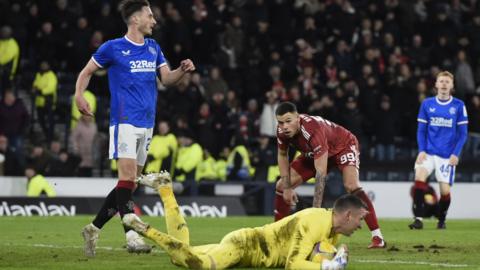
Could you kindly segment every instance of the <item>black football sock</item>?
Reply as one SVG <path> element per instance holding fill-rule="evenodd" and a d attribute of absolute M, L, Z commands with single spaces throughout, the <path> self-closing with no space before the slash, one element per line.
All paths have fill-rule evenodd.
<path fill-rule="evenodd" d="M 105 199 L 105 200 L 102 206 L 92 223 L 98 228 L 100 229 L 117 213 L 118 209 L 117 210 L 116 195 L 116 188 L 115 188 L 110 191 L 110 192 Z"/>

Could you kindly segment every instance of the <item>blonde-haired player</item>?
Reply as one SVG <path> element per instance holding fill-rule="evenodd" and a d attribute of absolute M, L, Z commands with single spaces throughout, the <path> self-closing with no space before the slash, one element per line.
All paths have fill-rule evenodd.
<path fill-rule="evenodd" d="M 311 208 L 300 211 L 277 222 L 260 227 L 239 229 L 228 234 L 217 244 L 198 246 L 190 246 L 189 241 L 189 232 L 185 220 L 181 214 L 172 190 L 170 176 L 166 173 L 147 175 L 138 179 L 138 183 L 150 186 L 157 189 L 164 205 L 167 228 L 167 233 L 160 232 L 144 223 L 135 215 L 125 215 L 123 219 L 124 223 L 155 242 L 168 253 L 175 265 L 193 269 L 223 269 L 237 266 L 242 267 L 267 267 L 272 268 L 285 267 L 285 269 L 344 269 L 347 264 L 348 252 L 344 245 L 339 248 L 336 255 L 331 260 L 325 259 L 320 263 L 310 261 L 309 258 L 316 243 L 325 242 L 335 245 L 340 234 L 349 235 L 361 227 L 362 220 L 368 212 L 364 203 L 358 198 L 352 195 L 344 195 L 335 202 L 333 209 Z"/>
<path fill-rule="evenodd" d="M 420 108 L 418 116 L 418 124 L 417 139 L 419 151 L 415 164 L 415 180 L 413 197 L 415 221 L 408 226 L 412 229 L 423 229 L 422 217 L 424 216 L 424 195 L 428 188 L 426 181 L 429 175 L 434 172 L 440 187 L 439 214 L 437 228 L 442 229 L 446 228 L 445 220 L 450 203 L 450 189 L 454 182 L 456 164 L 458 164 L 460 152 L 467 138 L 467 129 L 468 121 L 467 112 L 463 101 L 453 97 L 452 92 L 454 85 L 454 77 L 449 71 L 444 71 L 437 74 L 435 86 L 438 94 L 434 97 L 428 98 L 423 101 Z"/>

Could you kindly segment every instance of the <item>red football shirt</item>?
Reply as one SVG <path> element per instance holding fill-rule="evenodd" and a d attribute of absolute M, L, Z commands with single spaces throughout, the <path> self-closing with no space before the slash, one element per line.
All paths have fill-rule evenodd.
<path fill-rule="evenodd" d="M 305 114 L 300 114 L 300 132 L 291 138 L 286 137 L 281 130 L 277 127 L 277 136 L 278 148 L 286 151 L 290 145 L 307 156 L 317 158 L 324 154 L 326 152 L 328 152 L 328 157 L 334 156 L 347 147 L 351 141 L 353 134 L 342 126 L 338 125 L 319 116 L 312 116 Z"/>

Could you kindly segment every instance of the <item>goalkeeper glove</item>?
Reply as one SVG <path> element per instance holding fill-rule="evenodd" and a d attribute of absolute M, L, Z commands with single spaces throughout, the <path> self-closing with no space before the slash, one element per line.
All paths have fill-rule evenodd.
<path fill-rule="evenodd" d="M 346 268 L 348 261 L 348 251 L 347 246 L 343 245 L 339 247 L 335 256 L 332 260 L 323 260 L 321 267 L 322 270 L 342 270 Z"/>

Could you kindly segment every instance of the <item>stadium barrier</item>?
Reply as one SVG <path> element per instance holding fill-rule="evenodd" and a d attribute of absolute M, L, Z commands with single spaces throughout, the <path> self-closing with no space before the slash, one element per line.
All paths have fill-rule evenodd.
<path fill-rule="evenodd" d="M 103 198 L 80 197 L 32 198 L 28 197 L 0 197 L 0 216 L 31 216 L 35 215 L 42 216 L 74 216 L 80 214 L 86 214 L 90 215 L 95 214 L 101 206 L 104 200 Z M 183 215 L 191 217 L 210 217 L 223 218 L 229 216 L 245 216 L 245 211 L 239 199 L 235 197 L 182 197 L 178 198 L 179 208 Z M 155 216 L 164 216 L 163 205 L 158 197 L 150 196 L 142 196 L 135 199 L 137 211 L 141 211 L 142 215 Z"/>
<path fill-rule="evenodd" d="M 213 182 L 207 182 L 199 184 L 198 191 L 199 196 L 178 196 L 179 201 L 186 206 L 184 211 L 186 215 L 204 216 L 241 215 L 249 214 L 264 215 L 272 215 L 273 211 L 274 185 L 264 182 L 229 182 L 225 183 Z M 59 211 L 68 211 L 70 205 L 75 205 L 76 214 L 93 214 L 99 208 L 104 196 L 115 186 L 117 180 L 112 178 L 56 178 L 52 177 L 47 179 L 54 187 L 60 199 L 69 202 L 78 202 L 69 204 L 62 204 L 66 210 L 53 207 L 55 214 Z M 410 190 L 412 182 L 363 182 L 362 185 L 364 189 L 374 202 L 377 214 L 380 218 L 408 218 L 412 216 Z M 473 201 L 480 193 L 480 183 L 456 183 L 452 188 L 452 203 L 448 214 L 449 218 L 480 218 L 480 210 Z M 0 215 L 6 215 L 8 209 L 12 214 L 12 205 L 20 205 L 20 197 L 25 196 L 27 181 L 22 177 L 0 177 L 0 208 Z M 146 196 L 137 196 L 136 201 L 144 214 L 155 215 L 161 215 L 163 209 L 152 189 L 145 189 Z M 340 181 L 328 181 L 323 205 L 328 208 L 335 198 L 344 192 Z M 302 197 L 299 207 L 308 207 L 311 203 L 311 198 L 314 189 L 313 185 L 304 184 L 298 187 L 296 191 Z M 32 199 L 32 203 L 41 208 L 40 202 L 50 202 L 47 198 Z M 209 197 L 205 197 L 204 187 L 211 192 Z M 83 205 L 88 205 L 90 210 L 83 212 Z M 433 184 L 434 188 L 438 191 L 438 184 Z M 201 206 L 213 206 L 217 209 L 205 207 Z M 48 213 L 50 208 L 45 204 Z M 55 199 L 51 199 L 54 206 Z"/>

